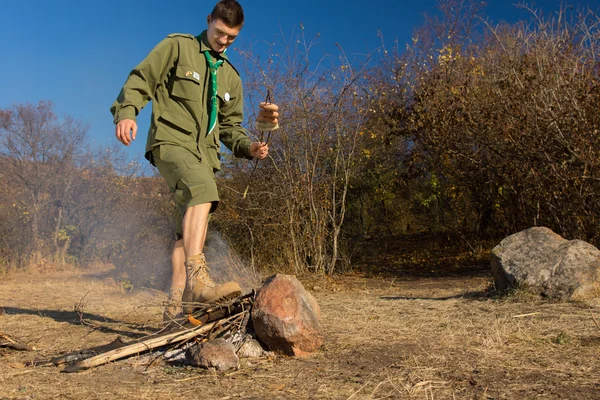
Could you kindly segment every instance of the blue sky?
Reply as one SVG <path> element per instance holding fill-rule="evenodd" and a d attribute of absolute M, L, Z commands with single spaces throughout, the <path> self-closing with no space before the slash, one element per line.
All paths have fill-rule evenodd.
<path fill-rule="evenodd" d="M 90 1 L 84 0 L 5 0 L 1 5 L 0 42 L 1 53 L 0 70 L 0 108 L 6 108 L 15 103 L 53 100 L 58 115 L 69 115 L 90 125 L 89 138 L 100 146 L 115 143 L 113 122 L 109 109 L 131 69 L 165 36 L 172 32 L 199 33 L 206 27 L 206 17 L 214 7 L 215 1 L 147 0 L 143 2 L 115 0 Z M 388 45 L 397 40 L 401 43 L 410 42 L 411 34 L 423 21 L 423 13 L 434 13 L 437 0 L 399 1 L 312 0 L 268 2 L 252 0 L 240 0 L 246 15 L 245 26 L 233 47 L 249 48 L 280 35 L 290 36 L 302 23 L 308 38 L 320 33 L 316 52 L 335 52 L 334 43 L 339 43 L 347 53 L 365 53 L 379 46 L 382 40 L 377 35 L 380 30 Z M 488 0 L 485 14 L 494 22 L 507 21 L 512 22 L 527 15 L 514 6 L 519 0 Z M 533 5 L 547 12 L 557 11 L 561 3 L 592 8 L 597 13 L 600 9 L 600 0 L 579 1 L 539 0 Z M 150 111 L 149 106 L 140 114 L 138 140 L 126 150 L 130 157 L 142 156 Z M 235 50 L 230 49 L 229 56 L 235 62 Z"/>

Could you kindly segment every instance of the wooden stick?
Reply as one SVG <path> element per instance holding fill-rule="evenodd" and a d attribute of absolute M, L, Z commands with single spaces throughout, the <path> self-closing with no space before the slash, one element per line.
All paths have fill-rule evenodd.
<path fill-rule="evenodd" d="M 540 312 L 533 312 L 531 313 L 523 314 L 519 315 L 515 315 L 511 317 L 513 318 L 519 318 L 531 316 L 538 315 L 542 313 Z"/>
<path fill-rule="evenodd" d="M 600 330 L 600 326 L 596 320 L 592 311 L 592 308 L 591 307 L 589 308 L 592 319 L 598 329 Z"/>
<path fill-rule="evenodd" d="M 25 345 L 13 339 L 7 335 L 1 332 L 0 333 L 0 347 L 6 347 L 11 348 L 15 350 L 18 350 L 31 351 L 36 349 L 26 345 Z"/>
<path fill-rule="evenodd" d="M 199 326 L 195 328 L 163 335 L 148 339 L 144 341 L 127 345 L 81 361 L 67 367 L 62 371 L 67 372 L 75 372 L 101 365 L 124 357 L 143 352 L 170 344 L 190 339 L 210 330 L 218 323 L 223 321 L 216 321 L 211 323 Z"/>

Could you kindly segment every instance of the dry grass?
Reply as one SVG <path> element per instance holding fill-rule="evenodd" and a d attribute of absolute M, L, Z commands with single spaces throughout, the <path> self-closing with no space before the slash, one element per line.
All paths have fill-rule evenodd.
<path fill-rule="evenodd" d="M 26 362 L 108 342 L 120 335 L 133 337 L 144 333 L 160 320 L 164 295 L 157 291 L 137 290 L 128 293 L 105 272 L 64 271 L 59 273 L 13 273 L 0 276 L 0 305 L 5 311 L 0 317 L 0 330 L 37 348 L 36 353 L 0 349 L 0 398 L 134 399 L 175 398 L 201 396 L 205 398 L 284 399 L 527 399 L 534 398 L 595 399 L 600 397 L 600 330 L 591 316 L 600 317 L 599 305 L 545 301 L 518 294 L 496 299 L 485 292 L 490 280 L 483 276 L 476 277 L 404 280 L 367 279 L 357 275 L 335 280 L 305 280 L 305 286 L 314 292 L 321 306 L 326 342 L 321 351 L 308 358 L 278 357 L 243 361 L 240 370 L 220 373 L 161 364 L 147 368 L 147 357 L 134 357 L 76 374 L 64 374 L 54 367 L 27 367 Z"/>

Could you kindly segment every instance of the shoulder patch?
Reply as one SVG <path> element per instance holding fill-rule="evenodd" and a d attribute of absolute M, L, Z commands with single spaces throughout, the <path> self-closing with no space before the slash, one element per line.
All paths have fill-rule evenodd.
<path fill-rule="evenodd" d="M 173 34 L 169 34 L 167 37 L 171 38 L 176 37 L 183 37 L 191 39 L 192 39 L 196 38 L 194 36 L 190 34 L 178 33 L 171 33 Z"/>

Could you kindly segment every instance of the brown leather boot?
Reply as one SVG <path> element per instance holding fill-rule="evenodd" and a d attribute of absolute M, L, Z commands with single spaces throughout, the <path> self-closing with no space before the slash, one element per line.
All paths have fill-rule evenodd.
<path fill-rule="evenodd" d="M 207 304 L 225 301 L 232 299 L 241 295 L 241 289 L 238 283 L 234 282 L 229 282 L 222 284 L 217 284 L 212 280 L 208 274 L 208 269 L 205 258 L 203 253 L 187 258 L 185 263 L 186 273 L 186 285 L 182 299 L 184 303 L 191 302 L 203 303 Z M 194 307 L 187 305 L 183 307 L 184 314 L 190 314 L 194 311 Z"/>
<path fill-rule="evenodd" d="M 183 290 L 178 288 L 169 290 L 168 298 L 163 314 L 163 325 L 166 326 L 173 322 L 183 322 L 184 318 L 181 301 L 182 301 Z"/>

